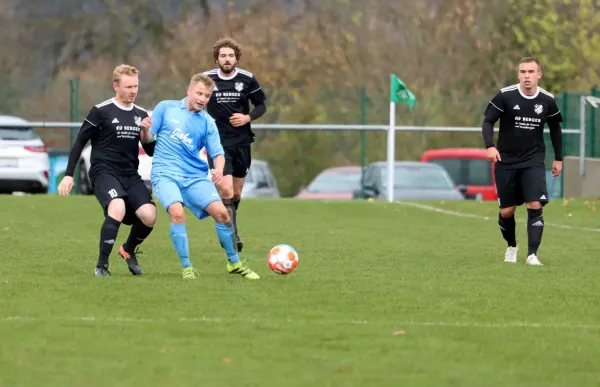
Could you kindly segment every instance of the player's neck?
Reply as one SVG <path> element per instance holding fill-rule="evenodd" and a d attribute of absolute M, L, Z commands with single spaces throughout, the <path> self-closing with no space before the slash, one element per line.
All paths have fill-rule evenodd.
<path fill-rule="evenodd" d="M 196 110 L 192 107 L 190 102 L 188 98 L 186 101 L 186 108 L 187 110 L 192 112 L 195 113 L 199 113 L 200 110 Z"/>
<path fill-rule="evenodd" d="M 229 79 L 233 78 L 237 73 L 237 68 L 235 68 L 229 73 L 224 73 L 219 67 L 218 72 L 218 74 L 220 78 Z"/>
<path fill-rule="evenodd" d="M 531 96 L 535 95 L 538 91 L 538 87 L 537 85 L 529 90 L 528 90 L 521 86 L 523 85 L 519 85 L 520 90 L 522 94 L 529 96 Z"/>
<path fill-rule="evenodd" d="M 120 100 L 118 96 L 116 96 L 113 98 L 116 104 L 121 107 L 127 109 L 131 109 L 133 105 L 133 103 L 131 102 L 125 102 L 121 100 Z"/>

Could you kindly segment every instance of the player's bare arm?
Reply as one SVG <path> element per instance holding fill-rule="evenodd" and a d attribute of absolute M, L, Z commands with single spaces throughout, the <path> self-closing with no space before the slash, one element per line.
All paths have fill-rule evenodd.
<path fill-rule="evenodd" d="M 214 168 L 211 172 L 212 177 L 211 178 L 212 182 L 217 186 L 221 184 L 223 180 L 223 171 L 225 164 L 225 159 L 223 155 L 219 155 L 214 158 Z"/>

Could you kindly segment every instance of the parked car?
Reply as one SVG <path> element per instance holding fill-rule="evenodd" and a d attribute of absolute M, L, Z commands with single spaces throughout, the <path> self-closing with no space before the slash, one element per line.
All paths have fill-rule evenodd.
<path fill-rule="evenodd" d="M 394 179 L 393 200 L 465 200 L 463 195 L 444 168 L 435 164 L 410 161 L 396 161 L 394 167 Z M 382 161 L 373 163 L 367 166 L 364 177 L 363 196 L 360 189 L 354 192 L 354 198 L 361 198 L 387 199 L 387 187 L 388 173 L 387 162 Z"/>
<path fill-rule="evenodd" d="M 49 158 L 46 146 L 32 127 L 15 127 L 11 125 L 28 123 L 23 118 L 9 116 L 0 116 L 0 193 L 20 192 L 31 193 L 47 193 L 49 182 Z"/>
<path fill-rule="evenodd" d="M 242 198 L 280 198 L 280 193 L 278 189 L 277 181 L 267 161 L 252 159 L 248 175 L 247 174 L 242 193 Z"/>
<path fill-rule="evenodd" d="M 300 199 L 353 199 L 353 192 L 360 189 L 361 171 L 361 166 L 344 166 L 342 167 L 335 167 L 326 169 L 319 173 L 306 187 L 302 187 L 295 198 Z"/>
<path fill-rule="evenodd" d="M 421 158 L 421 162 L 428 162 L 437 164 L 445 168 L 455 183 L 459 186 L 465 186 L 465 196 L 467 199 L 488 200 L 498 200 L 494 171 L 495 164 L 490 163 L 486 158 L 486 150 L 478 148 L 445 148 L 425 151 Z"/>

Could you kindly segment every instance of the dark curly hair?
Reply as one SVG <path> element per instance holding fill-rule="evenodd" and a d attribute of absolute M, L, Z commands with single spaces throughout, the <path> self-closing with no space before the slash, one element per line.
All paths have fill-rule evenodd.
<path fill-rule="evenodd" d="M 237 60 L 239 62 L 242 55 L 242 51 L 240 46 L 233 38 L 225 37 L 227 38 L 222 38 L 217 41 L 213 46 L 213 57 L 216 62 L 218 58 L 220 53 L 220 48 L 229 48 L 233 49 Z"/>

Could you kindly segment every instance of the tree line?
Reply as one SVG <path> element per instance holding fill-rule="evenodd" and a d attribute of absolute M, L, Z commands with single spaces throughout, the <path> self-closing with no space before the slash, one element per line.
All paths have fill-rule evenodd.
<path fill-rule="evenodd" d="M 195 0 L 170 1 L 144 0 L 133 2 L 114 0 L 76 1 L 5 0 L 0 7 L 0 31 L 2 35 L 0 101 L 1 112 L 38 120 L 68 120 L 71 107 L 69 79 L 80 79 L 78 118 L 82 118 L 93 104 L 110 96 L 110 72 L 117 63 L 130 63 L 141 69 L 140 105 L 152 108 L 160 99 L 180 97 L 191 74 L 214 67 L 210 47 L 220 36 L 233 36 L 244 48 L 240 66 L 254 73 L 268 94 L 268 113 L 259 122 L 385 124 L 388 118 L 390 73 L 396 73 L 418 97 L 414 110 L 398 107 L 397 125 L 418 125 L 479 126 L 486 103 L 499 88 L 516 82 L 516 68 L 520 57 L 534 55 L 542 61 L 544 77 L 540 85 L 553 93 L 588 90 L 598 85 L 600 46 L 598 0 L 418 0 L 233 0 L 214 2 Z M 284 194 L 292 194 L 324 168 L 336 165 L 355 165 L 361 162 L 361 134 L 356 132 L 312 132 L 256 131 L 255 157 L 270 160 Z M 450 146 L 481 146 L 481 139 L 475 134 L 399 133 L 396 146 L 398 159 L 415 159 L 427 148 Z M 365 146 L 367 163 L 385 158 L 385 134 L 367 133 Z M 55 145 L 69 141 L 67 131 L 41 131 Z"/>

